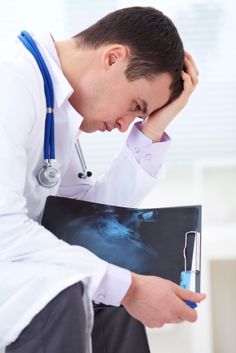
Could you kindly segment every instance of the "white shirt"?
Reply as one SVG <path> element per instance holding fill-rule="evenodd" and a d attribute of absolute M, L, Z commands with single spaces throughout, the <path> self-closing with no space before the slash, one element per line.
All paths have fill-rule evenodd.
<path fill-rule="evenodd" d="M 36 176 L 43 163 L 43 147 L 46 106 L 42 77 L 35 60 L 18 39 L 11 43 L 2 45 L 0 51 L 0 217 L 0 347 L 10 344 L 30 322 L 34 316 L 46 306 L 48 302 L 64 289 L 82 279 L 85 286 L 87 295 L 90 299 L 99 300 L 106 304 L 119 305 L 130 284 L 130 275 L 129 271 L 108 264 L 84 248 L 77 246 L 71 246 L 60 240 L 40 225 L 41 219 L 47 195 L 57 195 L 122 206 L 135 206 L 154 187 L 162 169 L 162 161 L 170 141 L 153 144 L 149 144 L 141 154 L 158 155 L 158 160 L 151 158 L 148 163 L 156 170 L 150 174 L 142 167 L 131 146 L 125 145 L 120 153 L 114 160 L 107 173 L 95 182 L 89 178 L 85 180 L 77 177 L 78 172 L 81 168 L 74 147 L 74 143 L 78 134 L 82 118 L 67 101 L 73 90 L 63 74 L 51 36 L 47 35 L 35 38 L 49 70 L 54 84 L 55 104 L 55 145 L 57 162 L 62 178 L 61 184 L 51 189 L 44 188 L 38 184 Z M 118 293 L 111 290 L 115 281 L 122 290 Z M 88 322 L 89 330 L 92 323 L 92 309 L 90 304 L 90 315 Z M 119 171 L 119 187 L 114 187 L 114 181 Z M 135 126 L 131 136 L 141 134 Z"/>

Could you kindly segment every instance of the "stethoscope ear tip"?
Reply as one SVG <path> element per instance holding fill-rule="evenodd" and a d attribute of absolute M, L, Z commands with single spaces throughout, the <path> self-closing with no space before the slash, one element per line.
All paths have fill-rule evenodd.
<path fill-rule="evenodd" d="M 92 176 L 92 172 L 91 171 L 87 171 L 87 168 L 83 154 L 79 141 L 78 137 L 77 140 L 75 144 L 76 151 L 78 155 L 81 165 L 83 172 L 78 173 L 78 177 L 82 179 L 87 179 L 85 178 L 90 177 Z"/>
<path fill-rule="evenodd" d="M 91 177 L 92 176 L 92 172 L 90 171 L 85 172 L 87 173 L 81 173 L 83 172 L 78 173 L 78 177 L 81 179 L 86 179 L 87 177 Z"/>

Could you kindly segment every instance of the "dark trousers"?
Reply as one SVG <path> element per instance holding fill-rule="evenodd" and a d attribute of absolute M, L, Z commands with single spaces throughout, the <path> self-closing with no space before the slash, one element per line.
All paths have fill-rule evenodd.
<path fill-rule="evenodd" d="M 26 327 L 15 341 L 6 347 L 6 353 L 86 353 L 85 330 L 85 318 L 84 307 L 82 302 L 83 290 L 83 284 L 78 282 L 59 293 L 54 299 L 50 301 L 44 309 L 36 315 L 27 327 Z"/>
<path fill-rule="evenodd" d="M 92 334 L 92 339 L 93 353 L 150 353 L 150 352 L 145 329 L 141 322 L 138 321 L 131 317 L 123 307 L 115 307 L 109 306 L 105 308 L 99 305 L 94 305 L 95 315 L 94 327 Z"/>
<path fill-rule="evenodd" d="M 86 353 L 85 324 L 85 315 L 82 300 L 83 290 L 83 286 L 80 282 L 67 288 L 57 295 L 40 313 L 36 315 L 28 326 L 24 329 L 15 342 L 6 347 L 6 353 Z M 94 305 L 95 315 L 94 326 L 92 334 L 93 353 L 150 353 L 148 346 L 145 329 L 141 323 L 134 319 L 121 307 L 118 308 L 109 306 L 105 308 L 99 305 Z"/>

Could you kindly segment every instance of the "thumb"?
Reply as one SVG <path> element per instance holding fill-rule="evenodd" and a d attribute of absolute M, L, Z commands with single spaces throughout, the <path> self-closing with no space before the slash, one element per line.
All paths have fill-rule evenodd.
<path fill-rule="evenodd" d="M 179 286 L 177 286 L 176 290 L 176 294 L 184 301 L 190 301 L 199 303 L 206 298 L 206 294 L 202 293 L 198 293 L 188 290 L 185 289 Z"/>

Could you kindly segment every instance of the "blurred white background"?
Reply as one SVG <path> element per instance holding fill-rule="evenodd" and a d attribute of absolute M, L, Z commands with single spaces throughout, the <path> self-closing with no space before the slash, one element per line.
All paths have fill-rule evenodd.
<path fill-rule="evenodd" d="M 136 5 L 145 6 L 153 6 L 161 10 L 174 21 L 179 31 L 185 47 L 194 56 L 200 71 L 199 84 L 186 109 L 177 117 L 168 130 L 173 140 L 166 163 L 167 169 L 166 177 L 159 183 L 155 191 L 144 200 L 142 206 L 147 207 L 193 204 L 203 204 L 202 289 L 208 295 L 208 299 L 198 307 L 199 319 L 196 324 L 171 325 L 157 330 L 148 330 L 148 334 L 152 353 L 236 353 L 236 310 L 234 300 L 236 288 L 236 111 L 234 106 L 236 99 L 236 47 L 235 43 L 236 33 L 236 2 L 232 0 L 206 0 L 114 1 L 102 0 L 104 1 L 65 0 L 12 0 L 6 1 L 0 0 L 0 40 L 13 38 L 23 29 L 30 30 L 35 32 L 49 30 L 57 40 L 74 35 L 107 13 L 119 8 Z M 109 133 L 84 134 L 81 139 L 88 166 L 95 175 L 102 173 L 121 146 L 127 135 L 115 132 Z M 119 182 L 119 174 L 114 184 Z"/>

